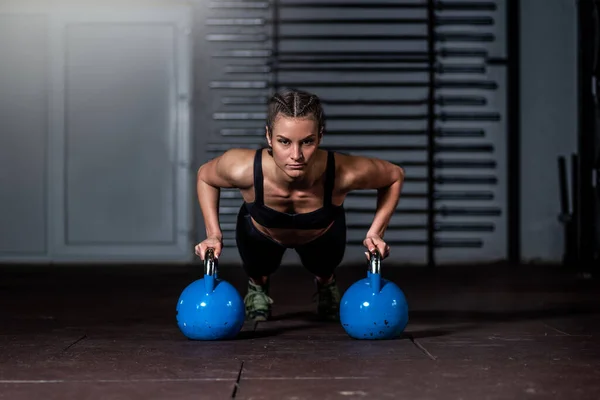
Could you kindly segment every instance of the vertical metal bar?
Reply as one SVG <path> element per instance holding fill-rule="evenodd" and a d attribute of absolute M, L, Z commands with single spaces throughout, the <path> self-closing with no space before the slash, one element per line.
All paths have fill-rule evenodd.
<path fill-rule="evenodd" d="M 511 155 L 507 162 L 508 170 L 507 205 L 508 227 L 507 231 L 508 261 L 513 265 L 519 264 L 521 260 L 520 215 L 520 159 L 521 155 L 520 146 L 520 97 L 519 93 L 520 81 L 519 67 L 520 61 L 520 48 L 519 44 L 520 34 L 519 0 L 507 0 L 507 20 L 506 27 L 508 55 L 508 60 L 507 117 L 508 124 L 507 137 L 507 154 Z"/>
<path fill-rule="evenodd" d="M 273 94 L 279 90 L 279 81 L 278 77 L 279 65 L 279 41 L 280 7 L 279 0 L 272 0 L 272 37 L 271 74 L 271 85 Z"/>
<path fill-rule="evenodd" d="M 436 42 L 435 29 L 435 6 L 436 0 L 428 0 L 427 4 L 428 56 L 429 74 L 428 87 L 427 118 L 428 116 L 427 127 L 428 142 L 427 161 L 427 265 L 431 267 L 435 266 L 435 200 L 434 196 L 435 190 L 435 94 L 435 69 L 436 57 L 435 46 Z"/>
<path fill-rule="evenodd" d="M 579 172 L 580 166 L 580 159 L 577 153 L 571 154 L 572 202 L 572 226 L 571 230 L 573 255 L 572 259 L 577 268 L 580 268 L 579 263 L 582 262 L 581 255 L 581 239 L 580 235 L 581 231 L 581 222 L 582 224 L 580 205 L 581 207 L 580 196 L 580 176 Z"/>
<path fill-rule="evenodd" d="M 560 207 L 561 211 L 559 215 L 559 221 L 563 224 L 564 232 L 564 251 L 562 260 L 563 266 L 571 266 L 573 258 L 573 234 L 572 236 L 573 217 L 571 213 L 571 207 L 569 195 L 570 193 L 570 189 L 568 185 L 567 168 L 566 158 L 563 156 L 559 156 L 558 159 L 559 191 Z"/>
<path fill-rule="evenodd" d="M 578 186 L 575 200 L 577 204 L 577 225 L 578 260 L 582 265 L 591 264 L 593 257 L 593 240 L 595 236 L 593 219 L 594 207 L 593 202 L 595 198 L 592 183 L 592 174 L 595 147 L 593 138 L 596 134 L 596 119 L 593 92 L 596 88 L 593 79 L 593 68 L 594 64 L 593 53 L 597 51 L 594 38 L 595 34 L 593 17 L 594 13 L 594 1 L 578 1 L 578 76 L 579 108 L 578 123 L 578 145 L 577 182 Z"/>
<path fill-rule="evenodd" d="M 559 185 L 559 190 L 561 214 L 564 216 L 569 215 L 571 207 L 569 199 L 569 192 L 567 176 L 567 171 L 566 160 L 564 156 L 559 156 L 558 159 Z"/>

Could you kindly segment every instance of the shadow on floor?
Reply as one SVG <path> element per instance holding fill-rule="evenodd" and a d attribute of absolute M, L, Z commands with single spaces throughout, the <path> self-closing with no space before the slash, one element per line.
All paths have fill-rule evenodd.
<path fill-rule="evenodd" d="M 526 321 L 566 317 L 572 317 L 588 315 L 600 315 L 600 310 L 595 304 L 585 303 L 566 303 L 550 308 L 546 308 L 523 310 L 505 310 L 507 311 L 492 310 L 488 311 L 484 310 L 418 310 L 410 312 L 411 321 L 417 321 L 421 323 L 434 322 L 438 323 L 451 322 L 468 322 L 472 321 L 479 322 L 511 322 Z"/>
<path fill-rule="evenodd" d="M 592 304 L 563 304 L 553 308 L 526 310 L 498 311 L 466 310 L 420 310 L 409 312 L 409 324 L 404 338 L 418 339 L 444 336 L 474 330 L 484 326 L 488 326 L 492 323 L 499 323 L 540 320 L 567 317 L 590 316 L 600 315 L 600 310 Z M 240 338 L 256 338 L 274 336 L 287 332 L 291 332 L 317 328 L 330 324 L 334 325 L 339 323 L 319 320 L 315 313 L 308 311 L 296 311 L 276 315 L 267 323 L 261 323 L 261 329 L 253 332 L 245 332 Z M 430 328 L 419 330 L 411 330 L 411 324 L 436 324 L 441 326 Z M 283 324 L 269 326 L 269 322 L 279 322 Z M 306 322 L 305 324 L 293 324 L 299 321 Z"/>

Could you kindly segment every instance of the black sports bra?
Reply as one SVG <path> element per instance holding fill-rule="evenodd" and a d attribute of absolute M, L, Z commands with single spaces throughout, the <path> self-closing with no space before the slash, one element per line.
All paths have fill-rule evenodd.
<path fill-rule="evenodd" d="M 332 196 L 335 180 L 335 159 L 332 151 L 328 151 L 325 182 L 323 207 L 308 213 L 293 214 L 277 211 L 264 204 L 263 176 L 262 167 L 262 155 L 263 149 L 258 149 L 254 159 L 254 182 L 255 198 L 254 202 L 244 202 L 247 211 L 257 223 L 267 228 L 284 228 L 305 230 L 326 228 L 336 219 L 339 214 L 344 212 L 343 205 L 337 206 L 332 204 Z"/>

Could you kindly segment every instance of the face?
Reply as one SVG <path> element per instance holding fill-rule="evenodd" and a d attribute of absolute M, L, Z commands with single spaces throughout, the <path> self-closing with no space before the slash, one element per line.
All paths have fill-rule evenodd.
<path fill-rule="evenodd" d="M 296 118 L 280 116 L 274 122 L 272 135 L 267 131 L 267 140 L 273 151 L 273 159 L 278 167 L 291 178 L 299 178 L 305 175 L 314 161 L 320 138 L 317 122 L 309 118 Z"/>

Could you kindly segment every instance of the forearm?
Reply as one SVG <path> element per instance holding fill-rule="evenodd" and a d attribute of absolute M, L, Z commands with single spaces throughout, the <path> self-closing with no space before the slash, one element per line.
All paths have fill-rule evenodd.
<path fill-rule="evenodd" d="M 378 189 L 377 202 L 377 206 L 374 219 L 366 236 L 372 235 L 376 235 L 383 238 L 392 217 L 398 204 L 403 182 L 401 178 L 389 186 L 384 188 Z"/>
<path fill-rule="evenodd" d="M 206 230 L 206 237 L 215 237 L 222 238 L 222 232 L 220 227 L 219 214 L 220 188 L 209 185 L 201 178 L 201 168 L 198 173 L 197 182 L 197 194 Z"/>

